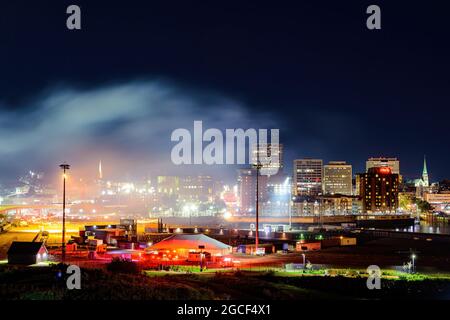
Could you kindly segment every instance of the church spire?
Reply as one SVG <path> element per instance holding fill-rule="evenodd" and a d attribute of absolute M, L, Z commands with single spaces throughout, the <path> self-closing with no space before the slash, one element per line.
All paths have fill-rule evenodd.
<path fill-rule="evenodd" d="M 426 161 L 426 157 L 424 154 L 424 160 L 423 171 L 422 175 L 428 175 Z"/>
<path fill-rule="evenodd" d="M 424 163 L 423 168 L 422 179 L 424 183 L 424 186 L 428 187 L 429 185 L 429 179 L 427 169 L 426 161 L 426 157 L 424 154 Z"/>

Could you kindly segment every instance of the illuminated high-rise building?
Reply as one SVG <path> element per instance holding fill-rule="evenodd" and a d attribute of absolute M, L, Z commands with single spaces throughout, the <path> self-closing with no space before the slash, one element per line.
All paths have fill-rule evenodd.
<path fill-rule="evenodd" d="M 242 169 L 238 170 L 238 188 L 239 204 L 240 214 L 245 215 L 249 215 L 255 214 L 256 210 L 256 169 L 251 168 L 249 169 Z M 260 175 L 258 179 L 259 185 L 259 198 L 260 204 L 267 200 L 267 190 L 268 176 Z"/>
<path fill-rule="evenodd" d="M 351 165 L 341 161 L 330 161 L 328 164 L 323 166 L 323 179 L 322 183 L 323 189 L 323 194 L 331 195 L 335 194 L 348 195 L 352 195 L 352 167 Z"/>
<path fill-rule="evenodd" d="M 178 195 L 180 188 L 180 178 L 176 176 L 158 176 L 157 179 L 157 192 L 161 194 L 169 194 L 169 195 L 173 194 Z"/>
<path fill-rule="evenodd" d="M 180 191 L 179 193 L 181 201 L 190 202 L 212 202 L 213 198 L 213 190 L 214 184 L 212 178 L 209 176 L 187 176 L 180 179 Z"/>
<path fill-rule="evenodd" d="M 296 159 L 293 166 L 294 172 L 293 176 L 293 180 L 294 196 L 316 196 L 322 193 L 322 180 L 323 160 L 319 159 Z"/>
<path fill-rule="evenodd" d="M 377 167 L 369 168 L 367 172 L 359 175 L 360 177 L 360 194 L 362 198 L 363 208 L 363 213 L 395 213 L 398 207 L 398 193 L 399 175 L 392 172 L 391 168 L 386 166 L 382 167 Z"/>

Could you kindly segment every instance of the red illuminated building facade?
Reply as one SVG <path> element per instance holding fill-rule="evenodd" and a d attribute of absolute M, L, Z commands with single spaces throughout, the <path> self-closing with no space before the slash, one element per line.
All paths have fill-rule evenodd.
<path fill-rule="evenodd" d="M 398 207 L 398 193 L 399 175 L 392 172 L 391 168 L 387 167 L 374 167 L 368 169 L 367 173 L 361 174 L 359 175 L 360 179 L 360 196 L 362 197 L 363 211 L 365 213 L 395 213 Z"/>

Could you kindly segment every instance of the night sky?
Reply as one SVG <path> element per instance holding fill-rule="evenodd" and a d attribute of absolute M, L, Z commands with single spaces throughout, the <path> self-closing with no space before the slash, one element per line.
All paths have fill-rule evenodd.
<path fill-rule="evenodd" d="M 192 128 L 192 120 L 203 120 L 205 127 L 230 128 L 279 128 L 286 152 L 286 164 L 290 169 L 293 158 L 312 157 L 333 160 L 345 160 L 354 165 L 354 172 L 362 171 L 369 156 L 399 156 L 402 175 L 413 178 L 420 174 L 425 153 L 432 182 L 450 177 L 449 161 L 450 77 L 449 5 L 444 1 L 270 1 L 96 1 L 1 1 L 0 11 L 0 183 L 13 179 L 30 169 L 49 171 L 62 161 L 94 171 L 100 158 L 113 177 L 137 176 L 141 172 L 171 172 L 170 159 L 170 133 L 177 128 Z M 82 12 L 82 31 L 71 31 L 66 28 L 66 7 L 70 4 L 80 5 Z M 382 14 L 382 29 L 371 31 L 366 28 L 366 7 L 371 4 L 379 4 Z M 215 166 L 197 170 L 219 172 L 224 168 Z M 174 172 L 190 172 L 191 168 L 175 168 Z"/>

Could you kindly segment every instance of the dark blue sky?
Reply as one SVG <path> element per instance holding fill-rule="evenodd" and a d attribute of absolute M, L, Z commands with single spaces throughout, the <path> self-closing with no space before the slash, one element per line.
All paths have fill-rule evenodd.
<path fill-rule="evenodd" d="M 371 156 L 396 156 L 400 158 L 402 174 L 410 177 L 420 174 L 423 154 L 427 156 L 432 181 L 450 177 L 449 125 L 450 109 L 450 54 L 448 14 L 450 8 L 445 1 L 270 1 L 83 1 L 2 1 L 0 8 L 0 151 L 0 182 L 33 167 L 44 170 L 63 160 L 88 163 L 79 159 L 80 154 L 94 162 L 103 155 L 96 146 L 112 156 L 125 153 L 129 156 L 127 164 L 169 162 L 170 131 L 181 126 L 188 126 L 193 119 L 209 121 L 210 126 L 237 127 L 266 125 L 280 128 L 289 166 L 292 158 L 317 157 L 327 160 L 345 160 L 353 164 L 356 172 L 363 170 L 365 160 Z M 82 31 L 68 31 L 65 26 L 65 9 L 70 4 L 79 4 L 82 11 Z M 377 3 L 382 9 L 382 30 L 371 31 L 366 28 L 366 7 Z M 146 124 L 149 128 L 148 139 L 144 139 Z M 86 150 L 93 150 L 92 156 L 86 156 Z M 180 104 L 187 115 L 179 113 Z M 157 128 L 164 119 L 164 128 Z"/>

